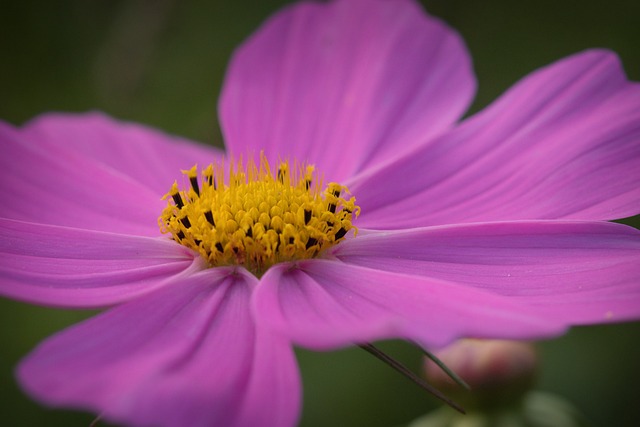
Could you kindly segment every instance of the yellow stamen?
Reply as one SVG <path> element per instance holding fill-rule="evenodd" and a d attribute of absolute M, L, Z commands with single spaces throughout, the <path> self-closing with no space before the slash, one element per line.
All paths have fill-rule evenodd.
<path fill-rule="evenodd" d="M 201 171 L 202 183 L 198 181 L 197 166 L 182 172 L 189 178 L 189 188 L 180 190 L 176 181 L 164 197 L 169 203 L 158 220 L 162 233 L 170 233 L 175 241 L 200 253 L 210 266 L 241 265 L 259 276 L 276 263 L 316 257 L 324 250 L 344 239 L 346 234 L 354 227 L 351 220 L 359 215 L 360 209 L 355 203 L 355 197 L 344 198 L 349 193 L 346 187 L 336 183 L 330 183 L 323 192 L 321 184 L 313 166 L 293 166 L 293 172 L 288 162 L 282 162 L 274 175 L 265 157 L 261 155 L 259 168 L 252 161 L 244 168 L 241 162 L 231 166 L 226 177 L 224 168 L 222 164 L 210 165 Z"/>

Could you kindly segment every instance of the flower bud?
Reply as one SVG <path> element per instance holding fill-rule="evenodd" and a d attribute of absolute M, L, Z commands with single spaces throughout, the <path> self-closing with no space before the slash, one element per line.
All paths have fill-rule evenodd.
<path fill-rule="evenodd" d="M 533 384 L 537 366 L 537 355 L 532 344 L 524 342 L 496 340 L 462 339 L 434 354 L 451 370 L 463 379 L 470 387 L 470 391 L 464 390 L 451 379 L 445 372 L 428 358 L 425 363 L 425 374 L 428 381 L 437 388 L 468 406 L 483 406 L 496 403 L 501 405 L 508 401 L 520 398 Z"/>

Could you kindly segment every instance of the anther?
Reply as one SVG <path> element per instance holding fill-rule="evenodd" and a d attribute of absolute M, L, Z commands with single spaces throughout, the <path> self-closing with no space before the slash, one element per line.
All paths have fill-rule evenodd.
<path fill-rule="evenodd" d="M 214 227 L 215 227 L 215 222 L 213 216 L 212 211 L 209 210 L 204 212 L 205 217 L 210 224 Z"/>
<path fill-rule="evenodd" d="M 308 249 L 312 247 L 318 243 L 317 239 L 310 237 L 307 242 L 306 245 L 306 249 Z"/>
<path fill-rule="evenodd" d="M 346 235 L 347 231 L 345 228 L 341 228 L 336 232 L 335 237 L 336 241 L 340 239 Z"/>
<path fill-rule="evenodd" d="M 189 177 L 190 183 L 193 190 L 196 194 L 198 196 L 200 196 L 200 194 L 198 182 L 197 177 Z"/>
<path fill-rule="evenodd" d="M 187 170 L 182 170 L 183 174 L 187 175 L 189 179 L 192 188 L 196 195 L 198 196 L 200 195 L 200 191 L 198 182 L 197 177 L 198 173 L 197 169 L 197 165 L 194 165 L 191 169 Z"/>
<path fill-rule="evenodd" d="M 191 226 L 191 224 L 188 218 L 186 217 L 184 217 L 180 219 L 180 221 L 184 226 L 186 228 L 190 228 Z"/>
<path fill-rule="evenodd" d="M 176 206 L 177 207 L 180 209 L 184 206 L 184 203 L 181 196 L 179 192 L 171 195 L 172 199 L 173 199 Z"/>

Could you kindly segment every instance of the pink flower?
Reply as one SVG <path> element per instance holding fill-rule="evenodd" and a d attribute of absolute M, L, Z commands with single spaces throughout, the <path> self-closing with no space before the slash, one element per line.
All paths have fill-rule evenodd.
<path fill-rule="evenodd" d="M 640 214 L 640 86 L 627 81 L 615 54 L 600 50 L 581 52 L 530 74 L 483 111 L 458 123 L 476 90 L 470 59 L 458 35 L 408 0 L 384 1 L 342 0 L 327 4 L 303 3 L 288 7 L 267 21 L 233 56 L 220 102 L 220 115 L 229 155 L 237 159 L 263 152 L 273 165 L 283 158 L 312 164 L 326 179 L 348 187 L 362 213 L 352 221 L 360 232 L 334 230 L 326 246 L 294 234 L 318 253 L 302 256 L 304 248 L 262 271 L 239 263 L 210 261 L 158 229 L 158 217 L 173 205 L 161 199 L 184 169 L 222 161 L 224 153 L 137 125 L 118 122 L 97 113 L 80 115 L 46 114 L 20 128 L 0 125 L 3 207 L 0 220 L 0 295 L 34 303 L 63 307 L 113 307 L 48 339 L 23 360 L 18 369 L 18 379 L 27 392 L 45 404 L 93 410 L 108 420 L 138 426 L 292 426 L 300 412 L 300 381 L 291 344 L 322 350 L 388 338 L 409 339 L 431 349 L 461 337 L 532 339 L 560 335 L 571 325 L 640 319 L 640 231 L 605 221 Z"/>

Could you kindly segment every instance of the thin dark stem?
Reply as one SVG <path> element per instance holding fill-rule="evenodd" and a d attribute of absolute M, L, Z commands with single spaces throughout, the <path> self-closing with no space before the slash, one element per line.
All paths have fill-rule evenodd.
<path fill-rule="evenodd" d="M 447 397 L 438 390 L 419 377 L 408 368 L 400 362 L 394 359 L 371 344 L 367 343 L 368 344 L 359 344 L 360 347 L 388 365 L 395 370 L 403 375 L 426 391 L 462 414 L 466 413 L 462 407 L 452 400 Z"/>
<path fill-rule="evenodd" d="M 469 385 L 459 376 L 442 362 L 439 358 L 432 353 L 426 350 L 422 349 L 423 353 L 427 357 L 432 361 L 456 383 L 467 390 L 471 389 Z"/>

